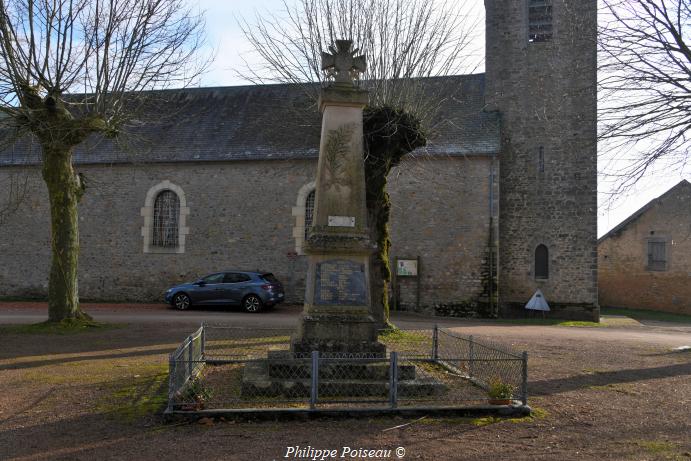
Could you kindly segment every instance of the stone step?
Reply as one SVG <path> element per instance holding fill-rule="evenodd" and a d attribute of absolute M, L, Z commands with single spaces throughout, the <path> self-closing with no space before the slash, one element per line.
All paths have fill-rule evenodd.
<path fill-rule="evenodd" d="M 338 363 L 326 360 L 319 363 L 319 375 L 320 379 L 343 380 L 353 379 L 376 380 L 387 380 L 390 376 L 390 365 L 387 363 Z M 311 377 L 311 363 L 303 361 L 268 361 L 268 374 L 270 378 L 289 379 L 306 379 Z M 416 376 L 416 371 L 414 366 L 410 365 L 398 365 L 398 376 L 399 380 L 414 380 Z"/>
<path fill-rule="evenodd" d="M 268 362 L 255 362 L 246 364 L 243 371 L 242 394 L 243 398 L 264 397 L 286 397 L 291 398 L 310 397 L 311 379 L 301 379 L 273 378 L 268 375 Z M 389 380 L 377 379 L 320 379 L 318 392 L 320 397 L 379 397 L 386 398 L 389 394 Z M 418 397 L 438 395 L 447 390 L 444 385 L 434 379 L 421 379 L 401 380 L 398 384 L 398 395 L 402 397 Z"/>

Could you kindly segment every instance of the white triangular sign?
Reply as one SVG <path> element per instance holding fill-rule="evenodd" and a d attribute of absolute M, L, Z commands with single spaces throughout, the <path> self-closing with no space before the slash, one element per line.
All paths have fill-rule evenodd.
<path fill-rule="evenodd" d="M 543 293 L 538 289 L 526 305 L 525 308 L 530 310 L 545 311 L 550 311 L 549 305 L 544 297 Z"/>

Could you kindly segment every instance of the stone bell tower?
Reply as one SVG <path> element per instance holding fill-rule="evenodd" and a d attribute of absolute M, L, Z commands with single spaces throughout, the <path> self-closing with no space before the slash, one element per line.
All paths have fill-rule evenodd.
<path fill-rule="evenodd" d="M 498 279 L 500 316 L 524 315 L 524 306 L 537 289 L 541 289 L 555 317 L 598 320 L 596 236 L 597 205 L 596 148 L 596 50 L 597 0 L 486 0 L 486 83 L 485 98 L 488 110 L 501 113 L 499 236 Z"/>
<path fill-rule="evenodd" d="M 292 342 L 293 351 L 298 353 L 316 351 L 331 353 L 385 353 L 385 347 L 377 341 L 377 324 L 372 316 L 369 284 L 370 276 L 370 255 L 375 249 L 369 239 L 365 197 L 365 180 L 363 156 L 363 109 L 368 101 L 368 92 L 359 88 L 353 81 L 366 67 L 364 56 L 357 56 L 350 40 L 337 40 L 335 46 L 330 47 L 330 53 L 322 53 L 322 67 L 333 79 L 321 92 L 319 105 L 322 113 L 322 129 L 317 174 L 313 225 L 309 231 L 305 247 L 308 263 L 304 309 L 299 330 Z"/>

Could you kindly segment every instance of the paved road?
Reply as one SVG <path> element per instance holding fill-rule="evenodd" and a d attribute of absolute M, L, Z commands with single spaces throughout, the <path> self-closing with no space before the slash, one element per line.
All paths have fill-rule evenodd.
<path fill-rule="evenodd" d="M 466 334 L 474 334 L 495 337 L 507 336 L 514 339 L 539 337 L 544 335 L 585 341 L 600 340 L 657 345 L 668 347 L 691 345 L 691 325 L 662 322 L 649 322 L 641 323 L 631 320 L 619 323 L 617 319 L 605 319 L 612 324 L 606 328 L 569 328 L 556 326 L 509 324 L 503 324 L 491 321 L 444 318 L 436 318 L 406 313 L 394 313 L 392 320 L 400 328 L 431 328 L 435 323 L 443 327 L 457 329 Z M 283 305 L 269 311 L 257 314 L 248 314 L 244 312 L 225 309 L 214 309 L 179 311 L 168 308 L 165 304 L 141 305 L 85 304 L 84 309 L 98 321 L 113 323 L 157 323 L 162 324 L 181 323 L 196 326 L 203 322 L 217 322 L 236 326 L 290 328 L 297 326 L 302 306 L 292 305 Z M 36 323 L 47 319 L 47 308 L 41 303 L 6 303 L 0 303 L 0 324 Z"/>

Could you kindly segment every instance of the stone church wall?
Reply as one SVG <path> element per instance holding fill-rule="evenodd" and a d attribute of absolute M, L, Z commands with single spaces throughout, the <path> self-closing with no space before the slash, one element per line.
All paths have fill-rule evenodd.
<path fill-rule="evenodd" d="M 392 204 L 392 240 L 391 257 L 410 258 L 420 257 L 420 308 L 417 307 L 417 281 L 412 278 L 398 278 L 400 307 L 405 310 L 418 310 L 432 314 L 463 315 L 464 311 L 476 311 L 478 301 L 482 296 L 486 281 L 481 277 L 487 261 L 490 219 L 490 178 L 492 163 L 489 157 L 473 157 L 441 161 L 409 160 L 390 173 L 389 186 Z M 494 181 L 495 216 L 498 186 Z"/>
<path fill-rule="evenodd" d="M 285 283 L 287 302 L 302 302 L 306 264 L 304 256 L 297 256 L 293 234 L 296 219 L 292 212 L 301 188 L 313 180 L 317 161 L 305 160 L 202 163 L 127 165 L 81 165 L 76 168 L 85 175 L 88 189 L 80 205 L 80 294 L 83 299 L 154 301 L 161 300 L 165 288 L 214 271 L 233 268 L 271 270 Z M 486 157 L 419 159 L 404 162 L 391 176 L 393 256 L 419 255 L 422 259 L 421 306 L 429 311 L 438 303 L 463 303 L 475 298 L 483 291 L 480 276 L 484 259 L 488 226 L 488 180 L 490 160 Z M 16 212 L 0 225 L 0 296 L 46 296 L 50 256 L 49 221 L 46 190 L 38 171 L 6 166 L 0 170 L 0 184 L 6 183 L 10 175 L 28 179 L 29 193 Z M 183 190 L 189 213 L 186 217 L 187 234 L 183 253 L 144 253 L 142 209 L 148 190 L 166 180 Z M 4 201 L 7 190 L 0 188 L 0 204 Z"/>

